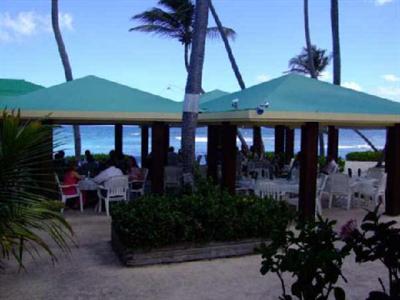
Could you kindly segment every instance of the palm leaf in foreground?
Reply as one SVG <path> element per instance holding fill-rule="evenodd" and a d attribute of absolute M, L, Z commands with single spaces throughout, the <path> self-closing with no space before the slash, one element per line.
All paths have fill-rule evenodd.
<path fill-rule="evenodd" d="M 48 243 L 49 238 L 64 252 L 69 251 L 69 244 L 72 240 L 73 231 L 61 213 L 62 204 L 49 198 L 53 191 L 52 184 L 52 164 L 50 150 L 53 145 L 52 136 L 52 127 L 43 125 L 37 121 L 22 122 L 19 113 L 12 113 L 3 112 L 0 128 L 0 260 L 14 257 L 21 267 L 23 264 L 23 254 L 27 252 L 33 256 L 39 255 L 39 249 L 44 250 L 55 262 L 57 257 Z"/>

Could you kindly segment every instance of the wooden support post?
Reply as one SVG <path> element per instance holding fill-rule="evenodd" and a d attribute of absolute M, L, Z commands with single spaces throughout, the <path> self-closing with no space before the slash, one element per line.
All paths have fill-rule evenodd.
<path fill-rule="evenodd" d="M 328 146 L 327 155 L 332 157 L 333 158 L 337 161 L 338 157 L 338 146 L 339 134 L 339 130 L 334 126 L 328 126 Z"/>
<path fill-rule="evenodd" d="M 285 129 L 285 157 L 286 163 L 290 163 L 291 159 L 294 157 L 294 135 L 295 133 L 294 129 L 287 127 Z"/>
<path fill-rule="evenodd" d="M 300 164 L 299 209 L 300 215 L 303 219 L 308 218 L 314 218 L 315 214 L 316 186 L 317 182 L 317 164 L 318 158 L 317 154 L 318 146 L 318 138 L 319 128 L 318 123 L 310 122 L 302 126 L 301 133 L 301 145 Z"/>
<path fill-rule="evenodd" d="M 115 132 L 115 152 L 118 158 L 121 158 L 123 153 L 123 125 L 121 124 L 115 124 L 114 128 Z"/>
<path fill-rule="evenodd" d="M 254 153 L 255 153 L 260 157 L 263 153 L 262 154 L 263 149 L 262 144 L 262 131 L 260 126 L 254 126 L 253 129 L 253 143 Z"/>
<path fill-rule="evenodd" d="M 151 166 L 146 166 L 146 159 L 148 155 L 149 147 L 149 128 L 147 125 L 143 125 L 142 127 L 141 125 L 141 166 L 144 167 L 149 167 Z"/>
<path fill-rule="evenodd" d="M 165 127 L 165 123 L 161 122 L 154 122 L 152 128 L 152 141 L 151 164 L 151 188 L 152 192 L 158 194 L 162 194 L 164 190 L 164 169 L 166 161 L 166 145 L 165 147 L 166 140 L 165 135 L 166 131 Z"/>
<path fill-rule="evenodd" d="M 223 123 L 222 128 L 222 186 L 227 189 L 230 194 L 235 194 L 236 174 L 236 156 L 237 158 L 236 142 L 237 126 L 227 123 Z"/>
<path fill-rule="evenodd" d="M 221 126 L 217 125 L 209 125 L 208 127 L 207 134 L 208 138 L 207 139 L 207 176 L 211 178 L 216 184 L 218 181 L 218 148 L 220 147 L 221 137 Z"/>
<path fill-rule="evenodd" d="M 165 155 L 165 163 L 167 166 L 168 158 L 168 152 L 170 136 L 170 129 L 168 124 L 167 123 L 164 127 L 164 139 Z"/>
<path fill-rule="evenodd" d="M 284 146 L 285 138 L 284 140 L 285 132 L 285 127 L 280 125 L 276 126 L 275 127 L 275 155 L 282 155 L 284 152 Z"/>
<path fill-rule="evenodd" d="M 386 193 L 386 197 L 385 214 L 392 216 L 400 215 L 400 149 L 400 124 L 395 124 L 395 126 L 387 128 L 387 137 L 386 158 L 387 182 Z"/>

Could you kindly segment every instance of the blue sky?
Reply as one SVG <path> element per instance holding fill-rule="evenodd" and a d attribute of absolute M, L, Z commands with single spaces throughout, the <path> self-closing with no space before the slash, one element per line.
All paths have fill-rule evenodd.
<path fill-rule="evenodd" d="M 177 100 L 182 100 L 186 77 L 183 61 L 183 49 L 177 41 L 139 33 L 127 32 L 135 23 L 130 20 L 131 16 L 156 5 L 157 0 L 59 0 L 62 30 L 75 78 L 92 74 Z M 342 81 L 344 85 L 370 93 L 400 101 L 400 0 L 340 0 L 340 13 L 342 60 Z M 238 38 L 231 44 L 245 81 L 248 86 L 279 76 L 287 69 L 288 60 L 299 52 L 304 44 L 302 0 L 214 0 L 214 4 L 224 25 L 234 28 Z M 49 86 L 64 81 L 64 74 L 50 26 L 50 0 L 0 0 L 0 78 L 18 78 Z M 206 55 L 203 82 L 204 90 L 220 89 L 233 92 L 239 89 L 229 64 L 222 42 L 217 40 L 208 40 L 206 47 Z M 310 21 L 312 42 L 331 51 L 330 0 L 310 0 Z M 325 80 L 332 81 L 331 65 L 325 75 Z"/>

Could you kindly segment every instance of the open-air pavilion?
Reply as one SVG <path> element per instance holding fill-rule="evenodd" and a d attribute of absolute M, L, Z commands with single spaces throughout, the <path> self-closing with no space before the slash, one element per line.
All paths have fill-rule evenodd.
<path fill-rule="evenodd" d="M 400 214 L 400 192 L 396 187 L 400 182 L 400 104 L 395 102 L 297 75 L 287 75 L 229 95 L 217 90 L 204 95 L 200 102 L 199 126 L 208 126 L 208 145 L 207 149 L 208 175 L 216 179 L 217 173 L 217 149 L 222 147 L 222 185 L 231 192 L 235 193 L 236 173 L 236 142 L 237 126 L 246 126 L 258 128 L 265 126 L 275 127 L 275 153 L 284 153 L 288 158 L 293 156 L 294 128 L 302 128 L 299 200 L 299 209 L 305 215 L 314 215 L 317 171 L 317 149 L 319 128 L 326 125 L 329 129 L 328 153 L 337 158 L 338 140 L 338 128 L 387 128 L 387 145 L 386 158 L 387 180 L 386 212 L 391 215 Z M 169 126 L 177 126 L 181 123 L 182 103 L 177 102 L 93 76 L 89 76 L 69 82 L 43 89 L 21 96 L 1 100 L 1 108 L 20 108 L 22 118 L 44 118 L 53 124 L 115 124 L 115 151 L 122 153 L 122 124 L 140 125 L 142 129 L 141 156 L 143 160 L 148 154 L 149 125 L 152 129 L 152 163 L 151 167 L 152 179 L 152 192 L 159 193 L 163 192 L 163 172 L 166 161 L 169 137 Z"/>
<path fill-rule="evenodd" d="M 216 150 L 220 140 L 223 153 L 235 153 L 237 126 L 275 126 L 275 152 L 293 156 L 293 128 L 301 127 L 301 152 L 299 200 L 299 209 L 305 215 L 314 216 L 318 157 L 317 153 L 319 128 L 326 125 L 329 129 L 328 140 L 328 154 L 337 157 L 338 153 L 338 128 L 387 128 L 386 167 L 387 174 L 386 213 L 390 215 L 400 215 L 400 192 L 397 187 L 400 183 L 400 104 L 389 100 L 359 92 L 302 76 L 290 74 L 246 89 L 238 92 L 226 95 L 201 105 L 202 113 L 200 117 L 201 122 L 209 124 L 208 137 L 208 174 L 214 177 L 216 173 Z M 235 155 L 225 155 L 222 164 L 222 178 L 223 184 L 229 191 L 234 192 L 236 176 Z"/>

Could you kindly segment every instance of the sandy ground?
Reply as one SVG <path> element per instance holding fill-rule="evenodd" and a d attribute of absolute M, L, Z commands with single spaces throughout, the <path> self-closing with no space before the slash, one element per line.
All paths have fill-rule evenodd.
<path fill-rule="evenodd" d="M 110 219 L 87 210 L 82 214 L 78 212 L 65 212 L 75 231 L 78 248 L 74 248 L 68 258 L 61 254 L 58 264 L 53 265 L 45 256 L 26 262 L 26 271 L 19 271 L 14 263 L 7 263 L 5 270 L 0 271 L 0 299 L 7 299 L 231 299 L 277 299 L 280 292 L 279 282 L 273 274 L 262 276 L 259 272 L 261 257 L 256 255 L 234 258 L 136 268 L 127 268 L 121 265 L 110 247 Z M 368 291 L 374 288 L 380 288 L 376 277 L 386 278 L 385 270 L 378 264 L 357 265 L 354 261 L 354 257 L 350 257 L 346 261 L 343 271 L 348 280 L 348 284 L 344 285 L 349 299 L 365 299 Z M 361 209 L 346 211 L 339 209 L 325 210 L 326 217 L 338 219 L 338 227 L 351 218 L 360 220 L 365 212 Z"/>
<path fill-rule="evenodd" d="M 127 268 L 121 265 L 111 248 L 110 241 L 110 219 L 103 215 L 99 215 L 88 209 L 83 214 L 73 211 L 67 211 L 66 215 L 75 232 L 75 237 L 78 247 L 72 249 L 71 254 L 67 256 L 58 252 L 59 262 L 53 265 L 45 255 L 34 260 L 26 259 L 26 269 L 19 272 L 17 266 L 11 262 L 7 263 L 4 270 L 0 270 L 0 299 L 7 299 L 230 299 L 277 299 L 280 294 L 280 283 L 273 273 L 263 277 L 259 272 L 261 257 L 256 255 L 234 258 L 135 268 Z M 361 265 L 356 264 L 352 256 L 345 261 L 343 271 L 349 282 L 343 285 L 347 294 L 347 299 L 365 300 L 369 290 L 381 288 L 377 279 L 379 275 L 385 281 L 387 276 L 384 268 L 378 262 Z M 338 220 L 337 229 L 349 219 L 361 220 L 365 212 L 362 208 L 348 211 L 339 208 L 324 211 L 324 216 Z M 374 163 L 351 163 L 351 167 L 367 169 Z"/>

